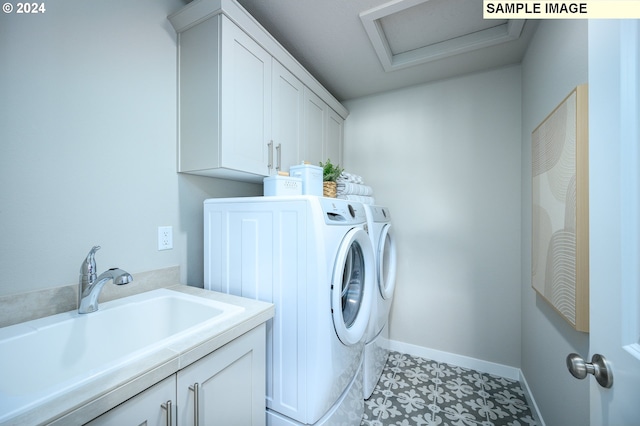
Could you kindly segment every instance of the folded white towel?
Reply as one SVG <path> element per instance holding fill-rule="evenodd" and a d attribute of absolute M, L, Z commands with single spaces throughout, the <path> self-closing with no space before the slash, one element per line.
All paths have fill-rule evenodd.
<path fill-rule="evenodd" d="M 347 195 L 337 195 L 337 198 L 346 200 L 355 201 L 365 204 L 371 205 L 375 205 L 375 200 L 373 197 L 367 196 L 354 195 L 350 194 L 345 194 Z"/>
<path fill-rule="evenodd" d="M 346 172 L 343 171 L 337 180 L 338 182 L 342 181 L 343 182 L 348 182 L 352 183 L 363 184 L 364 182 L 362 177 L 357 175 L 356 175 Z"/>
<path fill-rule="evenodd" d="M 373 190 L 370 186 L 348 182 L 344 182 L 338 181 L 337 184 L 337 192 L 340 196 L 340 194 L 345 195 L 349 194 L 354 195 L 370 196 L 373 195 Z"/>

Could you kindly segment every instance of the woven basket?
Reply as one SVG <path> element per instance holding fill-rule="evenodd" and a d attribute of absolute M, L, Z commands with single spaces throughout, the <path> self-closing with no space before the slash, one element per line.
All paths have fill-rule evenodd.
<path fill-rule="evenodd" d="M 332 198 L 336 198 L 337 192 L 337 186 L 336 182 L 325 182 L 327 181 L 323 182 L 323 196 L 326 197 Z"/>

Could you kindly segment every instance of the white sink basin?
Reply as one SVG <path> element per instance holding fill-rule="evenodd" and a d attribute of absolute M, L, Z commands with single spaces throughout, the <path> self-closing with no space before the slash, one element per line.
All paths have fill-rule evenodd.
<path fill-rule="evenodd" d="M 31 321 L 0 329 L 0 423 L 47 400 L 88 382 L 135 360 L 168 347 L 174 342 L 231 317 L 244 311 L 243 307 L 165 289 L 160 289 L 100 304 L 99 311 L 88 314 L 79 314 L 73 311 Z"/>

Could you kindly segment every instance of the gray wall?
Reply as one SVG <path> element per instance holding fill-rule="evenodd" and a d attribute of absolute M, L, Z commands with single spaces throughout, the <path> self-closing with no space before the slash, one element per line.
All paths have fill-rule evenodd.
<path fill-rule="evenodd" d="M 346 122 L 344 164 L 348 171 L 362 175 L 374 189 L 377 202 L 390 208 L 398 249 L 397 284 L 390 321 L 390 333 L 393 340 L 516 367 L 520 366 L 520 319 L 521 179 L 520 66 L 515 66 L 409 88 L 345 102 L 351 113 Z"/>
<path fill-rule="evenodd" d="M 589 350 L 588 334 L 575 331 L 544 301 L 531 289 L 531 132 L 569 93 L 577 85 L 588 82 L 587 20 L 550 20 L 541 22 L 522 63 L 522 144 L 522 334 L 522 369 L 545 421 L 549 425 L 589 425 L 589 384 L 575 379 L 568 372 L 565 365 L 565 357 L 573 351 L 587 357 Z"/>
<path fill-rule="evenodd" d="M 181 0 L 96 1 L 67 0 L 46 3 L 47 13 L 35 15 L 0 14 L 0 100 L 0 271 L 0 296 L 76 283 L 80 264 L 89 249 L 96 244 L 103 246 L 97 257 L 99 271 L 118 265 L 132 273 L 180 265 L 183 283 L 202 285 L 202 200 L 207 197 L 261 194 L 261 186 L 214 179 L 177 175 L 176 168 L 176 35 L 166 16 L 186 4 Z M 174 250 L 157 251 L 157 229 L 158 225 L 173 225 Z"/>

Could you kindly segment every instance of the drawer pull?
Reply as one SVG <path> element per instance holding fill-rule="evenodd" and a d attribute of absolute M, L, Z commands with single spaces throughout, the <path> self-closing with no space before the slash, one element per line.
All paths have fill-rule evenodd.
<path fill-rule="evenodd" d="M 171 426 L 173 425 L 173 421 L 172 404 L 171 400 L 166 401 L 168 402 L 162 404 L 161 406 L 165 411 L 166 409 L 166 426 Z"/>
<path fill-rule="evenodd" d="M 282 167 L 281 160 L 281 144 L 279 144 L 276 146 L 277 158 L 277 163 L 276 170 L 279 171 L 281 170 L 281 165 Z"/>
<path fill-rule="evenodd" d="M 267 165 L 269 172 L 270 172 L 273 167 L 273 141 L 270 141 L 268 144 L 268 165 Z"/>
<path fill-rule="evenodd" d="M 199 386 L 198 382 L 188 388 L 194 392 L 194 426 L 199 426 Z"/>

